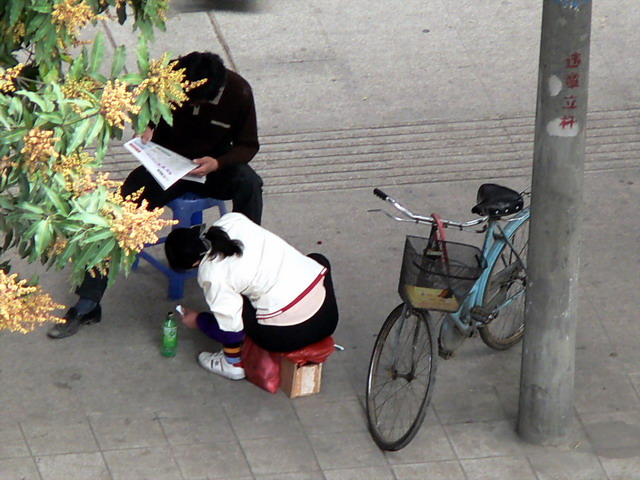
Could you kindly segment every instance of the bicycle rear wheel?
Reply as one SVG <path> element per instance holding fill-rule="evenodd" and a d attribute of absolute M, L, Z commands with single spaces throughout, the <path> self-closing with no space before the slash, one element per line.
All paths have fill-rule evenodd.
<path fill-rule="evenodd" d="M 436 368 L 435 344 L 428 320 L 428 313 L 410 308 L 406 308 L 401 304 L 389 314 L 376 339 L 369 366 L 366 394 L 366 406 L 369 431 L 377 445 L 384 450 L 398 450 L 404 447 L 414 438 L 424 419 L 434 385 Z"/>
<path fill-rule="evenodd" d="M 490 266 L 491 270 L 483 296 L 482 307 L 493 313 L 494 317 L 487 325 L 479 329 L 481 337 L 486 345 L 497 350 L 505 350 L 510 348 L 520 341 L 524 333 L 524 309 L 526 282 L 526 270 L 519 261 L 518 257 L 526 263 L 528 250 L 529 221 L 526 221 L 515 230 L 510 238 L 514 249 L 505 243 L 494 263 Z"/>

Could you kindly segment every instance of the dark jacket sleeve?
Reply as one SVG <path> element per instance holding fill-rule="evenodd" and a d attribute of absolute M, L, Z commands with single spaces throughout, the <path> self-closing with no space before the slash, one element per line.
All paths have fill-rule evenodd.
<path fill-rule="evenodd" d="M 241 104 L 237 106 L 238 110 L 238 117 L 233 127 L 232 138 L 232 145 L 229 151 L 224 154 L 217 157 L 221 168 L 231 165 L 238 164 L 247 164 L 252 160 L 259 150 L 259 143 L 257 129 L 257 119 L 254 99 L 252 90 L 248 83 L 243 82 L 241 96 L 242 100 Z"/>

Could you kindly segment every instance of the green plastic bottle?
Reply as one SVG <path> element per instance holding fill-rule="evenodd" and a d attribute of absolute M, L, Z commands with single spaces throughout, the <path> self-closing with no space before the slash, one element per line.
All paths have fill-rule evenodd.
<path fill-rule="evenodd" d="M 173 313 L 174 312 L 169 311 L 163 325 L 163 336 L 161 354 L 166 357 L 171 357 L 176 356 L 178 336 L 178 325 Z"/>

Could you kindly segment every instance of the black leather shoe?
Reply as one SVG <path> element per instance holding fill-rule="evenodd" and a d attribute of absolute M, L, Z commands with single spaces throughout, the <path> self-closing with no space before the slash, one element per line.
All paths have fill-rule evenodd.
<path fill-rule="evenodd" d="M 64 338 L 74 335 L 79 330 L 80 326 L 93 324 L 101 321 L 101 307 L 99 303 L 93 310 L 85 314 L 79 314 L 75 308 L 71 307 L 64 316 L 65 322 L 57 324 L 50 329 L 47 333 L 48 336 L 55 339 Z"/>

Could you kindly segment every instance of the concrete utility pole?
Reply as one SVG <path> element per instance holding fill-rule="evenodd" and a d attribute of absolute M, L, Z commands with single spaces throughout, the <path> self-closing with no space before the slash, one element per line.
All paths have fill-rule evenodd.
<path fill-rule="evenodd" d="M 543 0 L 543 11 L 534 152 L 527 291 L 519 408 L 518 431 L 525 440 L 538 445 L 554 445 L 566 438 L 571 423 L 575 364 L 575 343 L 584 159 L 588 88 L 588 74 L 591 16 L 591 0 Z"/>

